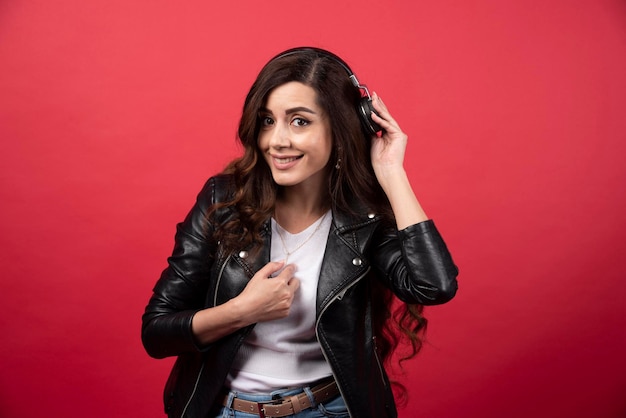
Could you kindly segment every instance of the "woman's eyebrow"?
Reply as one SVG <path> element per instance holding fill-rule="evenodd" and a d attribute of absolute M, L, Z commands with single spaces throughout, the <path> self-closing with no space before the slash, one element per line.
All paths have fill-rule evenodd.
<path fill-rule="evenodd" d="M 294 113 L 303 112 L 312 114 L 316 115 L 318 113 L 313 110 L 304 106 L 297 106 L 299 107 L 290 108 L 285 111 L 285 114 L 289 115 Z M 259 113 L 273 114 L 273 112 L 269 109 L 263 107 L 259 109 Z"/>
<path fill-rule="evenodd" d="M 317 114 L 315 111 L 309 108 L 302 106 L 298 106 L 300 107 L 296 107 L 288 109 L 287 109 L 285 113 L 287 114 L 291 114 L 301 112 L 309 113 L 313 114 Z"/>

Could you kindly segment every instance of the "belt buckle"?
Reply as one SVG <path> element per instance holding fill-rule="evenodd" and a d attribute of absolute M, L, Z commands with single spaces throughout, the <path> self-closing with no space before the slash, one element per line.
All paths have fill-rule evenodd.
<path fill-rule="evenodd" d="M 259 402 L 257 402 L 258 413 L 260 418 L 266 418 L 266 417 L 264 413 L 264 405 L 266 404 Z"/>
<path fill-rule="evenodd" d="M 268 418 L 265 414 L 265 408 L 264 410 L 265 405 L 279 405 L 285 402 L 282 398 L 278 400 L 274 400 L 265 402 L 257 402 L 258 413 L 260 418 Z M 270 418 L 274 415 L 269 415 Z"/>

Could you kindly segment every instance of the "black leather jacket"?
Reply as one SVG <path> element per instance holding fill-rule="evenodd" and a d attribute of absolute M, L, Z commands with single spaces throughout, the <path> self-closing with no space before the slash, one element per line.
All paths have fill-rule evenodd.
<path fill-rule="evenodd" d="M 377 355 L 371 321 L 370 286 L 372 280 L 382 280 L 402 301 L 421 304 L 438 304 L 451 300 L 457 289 L 457 270 L 445 245 L 432 221 L 425 221 L 400 231 L 393 228 L 383 228 L 380 217 L 357 208 L 362 215 L 356 216 L 334 213 L 318 284 L 316 334 L 352 418 L 376 418 L 397 416 L 389 381 Z M 271 233 L 268 221 L 263 231 L 264 246 L 256 253 L 247 248 L 230 255 L 220 253 L 219 243 L 213 239 L 214 224 L 206 216 L 209 206 L 232 193 L 228 176 L 218 176 L 210 179 L 198 196 L 196 204 L 183 222 L 178 225 L 174 250 L 143 315 L 142 340 L 146 351 L 153 357 L 179 356 L 165 387 L 164 399 L 166 411 L 170 417 L 206 418 L 222 388 L 234 357 L 242 342 L 254 325 L 241 329 L 208 346 L 198 347 L 190 330 L 192 317 L 199 310 L 221 304 L 240 294 L 253 274 L 271 260 L 269 252 Z M 223 222 L 229 215 L 226 209 L 216 215 L 216 222 Z"/>

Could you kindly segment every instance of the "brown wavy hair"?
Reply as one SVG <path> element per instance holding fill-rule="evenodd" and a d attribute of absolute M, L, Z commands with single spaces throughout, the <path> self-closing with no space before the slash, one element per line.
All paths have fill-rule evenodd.
<path fill-rule="evenodd" d="M 246 97 L 238 130 L 238 138 L 243 148 L 243 155 L 232 161 L 223 172 L 232 176 L 235 187 L 235 194 L 231 200 L 216 206 L 214 210 L 224 207 L 234 208 L 236 215 L 223 224 L 215 233 L 226 253 L 261 242 L 261 232 L 265 223 L 273 214 L 278 188 L 272 177 L 270 169 L 262 155 L 257 141 L 261 126 L 259 113 L 273 89 L 289 82 L 299 82 L 315 89 L 317 103 L 329 117 L 332 139 L 332 151 L 326 171 L 330 206 L 333 211 L 352 212 L 350 202 L 355 196 L 367 207 L 383 215 L 384 221 L 395 226 L 393 214 L 387 198 L 375 177 L 370 156 L 371 138 L 361 123 L 357 111 L 357 106 L 361 98 L 361 91 L 349 80 L 347 64 L 334 54 L 321 49 L 306 47 L 284 52 L 271 59 L 261 70 Z M 426 321 L 422 314 L 422 306 L 394 303 L 393 294 L 387 289 L 378 288 L 372 290 L 377 295 L 371 299 L 376 313 L 374 327 L 379 354 L 387 361 L 400 342 L 407 340 L 411 347 L 407 356 L 402 357 L 401 361 L 415 356 L 421 347 L 421 334 L 425 331 Z M 341 169 L 334 168 L 339 160 Z M 380 298 L 381 290 L 386 297 Z"/>

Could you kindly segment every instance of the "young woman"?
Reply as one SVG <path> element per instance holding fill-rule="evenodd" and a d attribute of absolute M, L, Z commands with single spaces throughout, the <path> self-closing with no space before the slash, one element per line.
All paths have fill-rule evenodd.
<path fill-rule="evenodd" d="M 172 417 L 383 417 L 397 417 L 392 390 L 383 364 L 398 343 L 398 328 L 412 341 L 413 356 L 419 348 L 419 333 L 425 327 L 421 306 L 446 302 L 455 295 L 457 270 L 440 235 L 421 207 L 402 168 L 407 138 L 376 93 L 369 101 L 348 65 L 333 53 L 315 48 L 296 48 L 277 55 L 264 66 L 246 98 L 238 132 L 245 152 L 220 174 L 208 180 L 187 218 L 178 225 L 174 250 L 143 315 L 142 339 L 147 352 L 154 357 L 179 356 L 164 390 L 166 411 Z M 403 302 L 399 313 L 390 314 L 394 297 Z"/>

